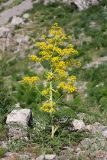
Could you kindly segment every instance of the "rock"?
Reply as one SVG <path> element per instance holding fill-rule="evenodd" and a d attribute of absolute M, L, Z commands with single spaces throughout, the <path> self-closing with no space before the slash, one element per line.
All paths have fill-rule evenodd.
<path fill-rule="evenodd" d="M 73 0 L 74 4 L 77 6 L 80 11 L 85 9 L 89 8 L 90 5 L 97 5 L 99 3 L 98 0 Z"/>
<path fill-rule="evenodd" d="M 84 124 L 83 120 L 80 120 L 74 119 L 72 123 L 74 130 L 83 131 L 85 128 L 85 122 Z"/>
<path fill-rule="evenodd" d="M 103 131 L 102 130 L 102 134 L 106 139 L 107 137 L 107 130 Z"/>
<path fill-rule="evenodd" d="M 28 36 L 20 35 L 19 35 L 16 40 L 17 43 L 19 44 L 28 43 L 29 37 Z"/>
<path fill-rule="evenodd" d="M 27 13 L 26 12 L 23 16 L 24 19 L 29 19 L 30 15 Z"/>
<path fill-rule="evenodd" d="M 107 152 L 103 151 L 97 151 L 96 154 L 96 158 L 98 158 L 98 160 L 107 160 Z"/>
<path fill-rule="evenodd" d="M 6 124 L 9 125 L 15 124 L 20 125 L 27 126 L 28 125 L 32 115 L 31 112 L 31 110 L 29 109 L 16 109 L 14 110 L 9 114 L 7 116 Z"/>
<path fill-rule="evenodd" d="M 8 148 L 8 144 L 7 141 L 0 141 L 0 147 L 8 149 L 6 148 Z"/>
<path fill-rule="evenodd" d="M 20 17 L 14 16 L 12 19 L 11 24 L 15 26 L 22 24 L 24 24 L 24 22 L 22 18 Z"/>
<path fill-rule="evenodd" d="M 32 159 L 33 160 L 33 158 L 31 154 L 27 153 L 22 154 L 20 153 L 16 153 L 8 152 L 5 154 L 5 158 L 2 160 L 6 160 L 4 159 L 9 160 L 18 160 L 16 159 L 24 160 L 28 160 Z"/>
<path fill-rule="evenodd" d="M 57 158 L 55 154 L 50 154 L 48 155 L 49 154 L 45 155 L 45 160 L 57 160 Z"/>
<path fill-rule="evenodd" d="M 4 27 L 0 27 L 0 38 L 6 38 L 10 32 L 10 29 L 9 28 L 2 26 Z"/>
<path fill-rule="evenodd" d="M 93 126 L 91 125 L 86 125 L 85 130 L 91 132 L 92 132 Z"/>
<path fill-rule="evenodd" d="M 89 149 L 91 147 L 92 141 L 90 138 L 85 138 L 85 139 L 81 141 L 81 144 L 82 148 Z"/>
<path fill-rule="evenodd" d="M 42 155 L 35 159 L 38 160 L 57 160 L 57 158 L 55 154 L 48 154 L 46 155 Z"/>
<path fill-rule="evenodd" d="M 13 126 L 8 126 L 9 130 L 8 135 L 9 139 L 16 139 L 14 140 L 18 139 L 16 140 L 21 139 L 23 139 L 28 140 L 27 135 L 28 137 L 27 128 L 25 128 L 21 126 L 15 126 L 11 127 Z"/>
<path fill-rule="evenodd" d="M 99 0 L 61 0 L 63 1 L 59 0 L 39 0 L 36 2 L 43 2 L 45 6 L 46 5 L 50 3 L 56 3 L 54 2 L 64 3 L 68 5 L 73 5 L 73 4 L 77 6 L 80 11 L 88 8 L 92 5 L 96 5 L 99 4 Z"/>
<path fill-rule="evenodd" d="M 43 155 L 42 155 L 37 158 L 35 159 L 38 160 L 45 160 L 45 156 Z"/>
<path fill-rule="evenodd" d="M 28 140 L 27 136 L 28 138 L 28 135 L 27 130 L 28 126 L 31 122 L 32 118 L 32 114 L 30 109 L 22 109 L 18 108 L 20 109 L 15 109 L 8 115 L 7 116 L 6 124 L 8 125 L 8 131 L 9 129 L 8 135 L 9 139 L 24 139 Z"/>
<path fill-rule="evenodd" d="M 100 133 L 98 134 L 102 134 L 102 130 L 103 131 L 107 129 L 107 126 L 105 126 L 99 123 L 100 122 L 95 122 L 92 126 L 92 130 L 91 130 L 93 134 Z"/>

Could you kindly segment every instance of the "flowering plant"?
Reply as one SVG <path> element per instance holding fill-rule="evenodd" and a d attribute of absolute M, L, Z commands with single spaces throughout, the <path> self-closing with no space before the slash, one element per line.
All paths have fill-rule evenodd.
<path fill-rule="evenodd" d="M 37 46 L 39 50 L 37 54 L 35 56 L 34 54 L 29 56 L 29 59 L 34 62 L 43 64 L 44 63 L 48 63 L 48 67 L 45 67 L 45 73 L 43 78 L 46 82 L 46 84 L 41 92 L 41 93 L 45 98 L 46 99 L 42 104 L 40 107 L 40 110 L 44 112 L 48 112 L 52 118 L 53 119 L 54 112 L 55 113 L 58 109 L 58 102 L 60 98 L 61 100 L 62 94 L 55 102 L 54 95 L 54 94 L 61 91 L 67 93 L 71 94 L 77 90 L 75 86 L 74 85 L 75 80 L 76 82 L 76 78 L 74 75 L 70 75 L 68 71 L 68 70 L 71 66 L 75 66 L 80 65 L 79 61 L 76 61 L 73 56 L 78 54 L 78 51 L 75 49 L 74 48 L 72 44 L 69 44 L 70 37 L 66 35 L 61 27 L 56 23 L 50 28 L 48 35 L 42 35 L 41 39 L 40 41 L 36 43 L 36 48 Z M 34 76 L 32 77 L 24 77 L 23 80 L 24 83 L 33 84 L 36 82 L 37 83 L 38 81 L 42 81 L 40 77 L 38 76 Z M 58 126 L 52 124 L 52 130 L 51 137 L 53 138 L 55 133 L 58 128 Z"/>

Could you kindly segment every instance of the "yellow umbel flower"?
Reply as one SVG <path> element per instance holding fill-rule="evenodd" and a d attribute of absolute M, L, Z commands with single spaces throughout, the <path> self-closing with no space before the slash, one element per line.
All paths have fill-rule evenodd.
<path fill-rule="evenodd" d="M 40 62 L 41 59 L 39 58 L 35 55 L 30 55 L 29 58 L 30 60 L 36 62 Z"/>
<path fill-rule="evenodd" d="M 23 83 L 30 84 L 34 84 L 34 83 L 39 81 L 39 77 L 37 76 L 33 76 L 31 77 L 27 76 L 23 78 L 22 81 Z"/>
<path fill-rule="evenodd" d="M 58 88 L 59 88 L 66 91 L 66 92 L 71 93 L 75 91 L 76 91 L 76 87 L 74 86 L 70 83 L 61 82 L 60 84 L 59 82 Z"/>
<path fill-rule="evenodd" d="M 44 96 L 45 96 L 49 95 L 50 89 L 48 88 L 49 89 L 45 89 L 40 93 Z"/>
<path fill-rule="evenodd" d="M 76 80 L 76 76 L 70 76 L 69 78 L 71 82 L 75 82 Z"/>
<path fill-rule="evenodd" d="M 51 61 L 54 65 L 54 63 L 59 62 L 60 58 L 59 56 L 56 56 L 51 58 Z"/>
<path fill-rule="evenodd" d="M 58 75 L 59 76 L 55 78 L 59 79 L 62 78 L 66 78 L 68 75 L 66 71 L 62 69 L 56 69 L 55 71 Z"/>
<path fill-rule="evenodd" d="M 49 101 L 46 101 L 48 102 L 44 102 L 42 106 L 41 105 L 40 110 L 46 112 L 50 113 L 54 113 L 56 110 L 56 103 L 52 101 L 53 102 Z"/>
<path fill-rule="evenodd" d="M 46 76 L 48 81 L 49 81 L 53 80 L 54 76 L 55 75 L 51 72 L 48 72 Z"/>
<path fill-rule="evenodd" d="M 57 69 L 65 70 L 66 68 L 67 67 L 65 62 L 63 61 L 59 61 L 58 63 L 54 63 L 54 65 L 56 68 Z"/>

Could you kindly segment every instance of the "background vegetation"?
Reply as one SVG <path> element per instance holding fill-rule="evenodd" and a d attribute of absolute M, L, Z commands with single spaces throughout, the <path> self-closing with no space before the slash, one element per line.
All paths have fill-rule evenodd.
<path fill-rule="evenodd" d="M 33 9 L 29 12 L 32 22 L 22 28 L 20 27 L 16 28 L 16 32 L 19 33 L 23 32 L 31 37 L 31 44 L 33 43 L 32 38 L 36 39 L 42 34 L 46 32 L 54 22 L 58 22 L 61 27 L 70 35 L 72 36 L 73 43 L 75 47 L 79 52 L 77 59 L 81 60 L 82 66 L 78 69 L 74 69 L 70 68 L 70 72 L 71 72 L 77 76 L 77 81 L 81 84 L 82 90 L 76 95 L 68 101 L 59 101 L 63 109 L 56 114 L 56 121 L 61 124 L 61 127 L 57 133 L 55 139 L 51 140 L 49 136 L 49 129 L 45 127 L 47 127 L 50 121 L 47 114 L 45 115 L 39 111 L 38 107 L 41 101 L 41 95 L 35 90 L 31 88 L 27 88 L 19 83 L 23 76 L 24 75 L 32 75 L 35 73 L 33 69 L 31 70 L 28 68 L 32 68 L 25 57 L 22 59 L 19 54 L 13 56 L 8 51 L 4 54 L 1 50 L 0 65 L 0 125 L 0 139 L 4 138 L 5 128 L 5 120 L 6 116 L 14 106 L 15 103 L 20 102 L 21 106 L 24 107 L 32 108 L 33 112 L 34 122 L 34 129 L 30 129 L 30 139 L 31 143 L 35 143 L 43 149 L 47 146 L 46 152 L 59 152 L 64 146 L 78 143 L 81 140 L 85 137 L 88 137 L 89 135 L 83 132 L 79 133 L 69 131 L 68 128 L 72 119 L 77 118 L 77 113 L 84 112 L 86 115 L 84 119 L 86 123 L 92 123 L 98 121 L 104 124 L 107 124 L 107 63 L 98 66 L 97 68 L 93 67 L 88 69 L 84 69 L 85 64 L 96 60 L 101 57 L 107 56 L 107 4 L 106 0 L 104 0 L 100 5 L 91 7 L 87 10 L 80 12 L 73 7 L 69 7 L 62 5 L 55 4 L 48 6 L 39 5 L 34 5 Z M 35 47 L 31 50 L 27 49 L 26 52 L 26 57 L 29 53 L 34 52 Z M 87 82 L 86 89 L 84 89 L 84 82 Z M 26 146 L 26 145 L 20 142 L 21 146 Z M 12 145 L 9 147 L 12 148 Z"/>

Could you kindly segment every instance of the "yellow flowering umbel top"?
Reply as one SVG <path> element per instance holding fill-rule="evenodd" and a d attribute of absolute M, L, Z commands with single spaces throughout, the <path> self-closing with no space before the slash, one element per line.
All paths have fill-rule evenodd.
<path fill-rule="evenodd" d="M 77 90 L 75 86 L 74 85 L 75 80 L 76 82 L 76 77 L 73 75 L 69 75 L 68 69 L 71 67 L 75 67 L 80 66 L 80 62 L 74 59 L 74 56 L 78 54 L 78 51 L 74 48 L 72 44 L 70 43 L 71 39 L 70 37 L 66 35 L 62 28 L 56 23 L 50 28 L 50 29 L 47 35 L 42 35 L 39 42 L 36 43 L 36 47 L 38 48 L 38 53 L 35 55 L 33 54 L 29 56 L 29 59 L 33 62 L 40 63 L 42 64 L 46 62 L 48 64 L 48 68 L 45 69 L 47 70 L 46 73 L 44 75 L 44 80 L 47 81 L 48 85 L 41 91 L 41 93 L 46 99 L 46 100 L 42 105 L 40 109 L 45 112 L 54 113 L 56 110 L 57 112 L 57 105 L 54 101 L 53 94 L 55 94 L 56 90 L 57 92 L 61 90 L 65 92 L 63 93 L 67 93 L 71 94 Z M 38 81 L 40 79 L 37 77 L 26 77 L 22 80 L 26 83 L 32 84 Z"/>
<path fill-rule="evenodd" d="M 23 83 L 28 84 L 34 84 L 39 81 L 39 77 L 37 76 L 33 76 L 31 77 L 27 76 L 23 78 L 22 81 Z"/>

